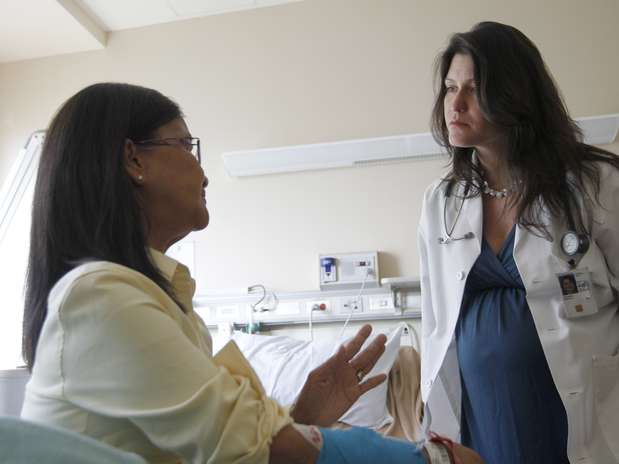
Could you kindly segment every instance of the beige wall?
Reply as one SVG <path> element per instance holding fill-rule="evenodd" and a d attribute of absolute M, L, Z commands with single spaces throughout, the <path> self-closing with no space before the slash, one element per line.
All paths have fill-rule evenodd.
<path fill-rule="evenodd" d="M 522 29 L 539 46 L 562 89 L 570 111 L 575 117 L 619 112 L 618 0 L 482 1 L 455 2 L 444 0 L 308 0 L 288 5 L 198 19 L 111 34 L 106 50 L 0 65 L 0 181 L 4 179 L 18 149 L 31 131 L 45 127 L 56 108 L 75 91 L 91 83 L 104 80 L 125 81 L 155 87 L 177 100 L 185 110 L 191 130 L 207 143 L 206 170 L 211 182 L 206 194 L 213 221 L 207 230 L 195 235 L 198 290 L 240 287 L 259 282 L 281 291 L 317 289 L 317 255 L 322 252 L 383 251 L 382 276 L 417 274 L 416 227 L 423 189 L 443 169 L 439 162 L 431 161 L 239 179 L 227 177 L 219 155 L 225 151 L 342 140 L 426 131 L 432 97 L 430 72 L 434 57 L 452 32 L 465 30 L 478 21 L 488 19 L 504 21 Z"/>

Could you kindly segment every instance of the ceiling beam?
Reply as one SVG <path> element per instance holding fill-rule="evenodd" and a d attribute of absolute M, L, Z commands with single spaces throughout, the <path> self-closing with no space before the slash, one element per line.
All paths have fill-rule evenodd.
<path fill-rule="evenodd" d="M 74 0 L 55 0 L 81 25 L 104 47 L 107 45 L 107 32 L 101 28 L 89 14 Z"/>

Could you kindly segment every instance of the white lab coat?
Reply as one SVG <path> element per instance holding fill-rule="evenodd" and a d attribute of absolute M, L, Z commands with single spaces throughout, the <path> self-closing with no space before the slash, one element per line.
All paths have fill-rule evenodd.
<path fill-rule="evenodd" d="M 514 247 L 514 258 L 526 290 L 527 300 L 553 378 L 568 415 L 568 457 L 572 463 L 610 464 L 619 462 L 619 315 L 618 300 L 619 278 L 619 172 L 604 162 L 601 166 L 601 187 L 599 199 L 604 208 L 585 206 L 587 226 L 591 233 L 589 250 L 578 262 L 578 269 L 587 268 L 591 272 L 594 294 L 599 310 L 596 314 L 576 319 L 567 319 L 564 315 L 563 301 L 555 273 L 569 271 L 569 266 L 560 246 L 560 240 L 567 227 L 565 220 L 548 217 L 549 230 L 555 240 L 551 242 L 517 225 Z M 421 271 L 423 344 L 422 355 L 422 397 L 431 417 L 430 429 L 457 439 L 459 434 L 461 391 L 454 335 L 467 276 L 481 251 L 482 225 L 482 201 L 480 197 L 466 200 L 452 234 L 454 239 L 472 231 L 475 237 L 440 245 L 438 239 L 445 236 L 443 214 L 445 202 L 448 230 L 453 226 L 461 201 L 454 193 L 462 194 L 463 186 L 458 185 L 446 200 L 445 185 L 437 181 L 426 190 L 419 228 L 419 242 Z"/>

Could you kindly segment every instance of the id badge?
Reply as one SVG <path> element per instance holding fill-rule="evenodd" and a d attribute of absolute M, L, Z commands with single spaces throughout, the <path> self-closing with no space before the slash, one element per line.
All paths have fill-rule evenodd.
<path fill-rule="evenodd" d="M 591 315 L 598 312 L 598 307 L 592 292 L 592 285 L 590 272 L 586 270 L 574 270 L 569 272 L 561 273 L 556 274 L 560 286 L 566 318 L 576 318 Z"/>

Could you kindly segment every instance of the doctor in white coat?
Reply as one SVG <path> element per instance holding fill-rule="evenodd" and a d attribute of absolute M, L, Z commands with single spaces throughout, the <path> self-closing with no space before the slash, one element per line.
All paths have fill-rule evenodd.
<path fill-rule="evenodd" d="M 435 136 L 451 155 L 450 173 L 427 188 L 419 228 L 423 322 L 422 394 L 430 428 L 475 449 L 489 464 L 530 463 L 619 463 L 619 160 L 615 154 L 581 143 L 581 134 L 568 113 L 536 46 L 517 29 L 503 24 L 484 22 L 465 33 L 455 34 L 437 61 L 438 87 L 432 121 Z M 576 291 L 563 291 L 560 283 L 567 279 L 576 284 Z"/>

